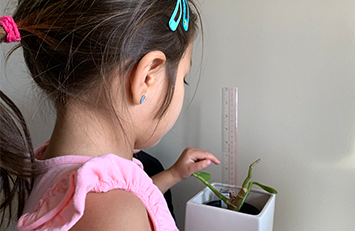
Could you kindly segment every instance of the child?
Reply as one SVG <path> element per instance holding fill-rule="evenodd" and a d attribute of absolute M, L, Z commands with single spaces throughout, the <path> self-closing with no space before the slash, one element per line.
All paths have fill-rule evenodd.
<path fill-rule="evenodd" d="M 15 198 L 18 203 L 18 230 L 177 230 L 162 195 L 170 187 L 194 173 L 207 167 L 211 163 L 220 164 L 211 153 L 196 149 L 186 148 L 178 160 L 171 168 L 150 178 L 143 171 L 140 162 L 132 157 L 134 149 L 142 149 L 154 146 L 171 129 L 179 114 L 183 103 L 185 78 L 190 69 L 193 41 L 197 30 L 198 12 L 192 0 L 21 0 L 13 17 L 1 16 L 0 41 L 9 42 L 20 41 L 26 63 L 33 79 L 53 102 L 57 112 L 56 123 L 49 143 L 33 151 L 29 134 L 22 116 L 12 101 L 1 92 L 1 184 L 2 198 L 1 209 L 7 210 L 11 219 L 11 207 Z"/>

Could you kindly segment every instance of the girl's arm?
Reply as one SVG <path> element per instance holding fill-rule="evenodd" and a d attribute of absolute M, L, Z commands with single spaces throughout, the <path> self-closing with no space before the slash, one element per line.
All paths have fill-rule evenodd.
<path fill-rule="evenodd" d="M 162 193 L 165 193 L 166 191 L 177 183 L 188 178 L 192 174 L 202 170 L 209 166 L 212 162 L 217 165 L 221 163 L 214 155 L 208 152 L 204 151 L 200 149 L 186 148 L 181 155 L 174 165 L 170 168 L 151 177 L 155 185 L 159 188 Z"/>

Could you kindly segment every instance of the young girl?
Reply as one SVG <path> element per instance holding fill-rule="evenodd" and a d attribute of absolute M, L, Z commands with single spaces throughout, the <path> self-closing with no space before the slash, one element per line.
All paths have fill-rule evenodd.
<path fill-rule="evenodd" d="M 191 0 L 19 0 L 19 4 L 13 17 L 1 16 L 0 41 L 9 42 L 20 42 L 26 63 L 34 81 L 54 103 L 57 113 L 56 124 L 49 143 L 33 151 L 31 140 L 22 115 L 10 99 L 1 92 L 1 183 L 2 199 L 1 207 L 3 211 L 2 224 L 7 213 L 11 219 L 13 201 L 17 199 L 18 230 L 177 230 L 162 194 L 173 185 L 208 166 L 211 162 L 220 163 L 211 153 L 196 149 L 186 148 L 176 163 L 169 169 L 150 178 L 145 174 L 139 161 L 132 157 L 134 149 L 142 149 L 154 146 L 171 129 L 179 114 L 183 103 L 185 78 L 190 69 L 193 41 L 197 31 L 198 11 Z"/>

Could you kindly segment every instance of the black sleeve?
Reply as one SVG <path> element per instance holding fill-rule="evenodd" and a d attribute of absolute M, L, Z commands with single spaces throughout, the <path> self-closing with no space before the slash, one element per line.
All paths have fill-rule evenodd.
<path fill-rule="evenodd" d="M 144 169 L 144 170 L 150 177 L 155 175 L 163 171 L 164 171 L 164 167 L 162 165 L 159 161 L 159 160 L 147 153 L 143 151 L 141 151 L 139 152 L 134 154 L 134 157 L 142 162 Z M 175 220 L 175 217 L 173 212 L 172 197 L 171 190 L 169 188 L 164 195 L 166 201 L 169 209 Z"/>

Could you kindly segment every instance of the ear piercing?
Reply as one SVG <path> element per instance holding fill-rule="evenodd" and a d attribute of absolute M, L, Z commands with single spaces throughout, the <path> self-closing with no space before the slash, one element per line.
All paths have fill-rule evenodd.
<path fill-rule="evenodd" d="M 146 98 L 146 95 L 143 95 L 140 101 L 141 104 L 145 102 Z"/>

